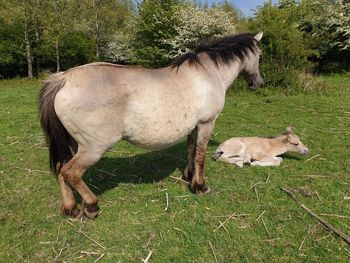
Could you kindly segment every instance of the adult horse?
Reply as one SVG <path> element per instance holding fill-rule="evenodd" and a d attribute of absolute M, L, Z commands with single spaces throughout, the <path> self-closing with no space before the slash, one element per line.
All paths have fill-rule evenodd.
<path fill-rule="evenodd" d="M 248 83 L 250 88 L 254 89 L 263 83 L 259 70 L 259 57 L 261 52 L 257 45 L 262 37 L 262 32 L 254 36 L 247 34 L 240 34 L 202 42 L 195 50 L 176 59 L 170 66 L 158 69 L 149 69 L 117 65 L 106 63 L 93 63 L 73 68 L 65 72 L 53 75 L 44 83 L 39 99 L 41 124 L 49 144 L 51 169 L 57 174 L 62 198 L 62 212 L 69 216 L 76 217 L 84 215 L 94 219 L 98 214 L 97 198 L 82 179 L 84 172 L 99 160 L 105 152 L 121 139 L 146 149 L 157 150 L 176 144 L 180 139 L 187 135 L 189 161 L 183 176 L 190 182 L 191 190 L 196 193 L 207 193 L 211 189 L 204 183 L 204 164 L 207 145 L 217 117 L 223 109 L 226 90 L 240 73 Z M 81 212 L 77 207 L 72 190 L 73 188 L 82 196 Z"/>

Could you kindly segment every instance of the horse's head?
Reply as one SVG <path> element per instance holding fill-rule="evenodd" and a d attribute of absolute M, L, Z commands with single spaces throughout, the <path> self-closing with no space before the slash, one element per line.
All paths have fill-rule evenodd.
<path fill-rule="evenodd" d="M 254 36 L 254 37 L 256 41 L 256 45 L 254 49 L 254 52 L 248 52 L 245 61 L 244 67 L 240 74 L 245 80 L 248 84 L 250 89 L 254 90 L 258 87 L 262 85 L 263 85 L 264 82 L 261 76 L 259 66 L 259 59 L 261 54 L 261 50 L 260 49 L 257 45 L 258 43 L 261 39 L 263 35 L 263 32 L 261 32 Z"/>
<path fill-rule="evenodd" d="M 286 132 L 283 133 L 284 139 L 287 144 L 288 151 L 295 152 L 297 152 L 304 155 L 308 154 L 309 150 L 300 140 L 298 136 L 293 132 L 291 127 L 288 127 Z"/>

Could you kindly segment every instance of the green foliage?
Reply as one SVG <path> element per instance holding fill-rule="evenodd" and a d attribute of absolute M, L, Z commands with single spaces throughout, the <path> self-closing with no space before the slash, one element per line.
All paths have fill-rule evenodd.
<path fill-rule="evenodd" d="M 302 31 L 309 47 L 313 49 L 315 53 L 311 59 L 316 63 L 317 70 L 322 72 L 333 71 L 350 68 L 350 3 L 343 0 L 331 1 L 333 0 L 304 0 L 298 7 L 301 16 L 299 26 L 299 30 Z"/>
<path fill-rule="evenodd" d="M 21 50 L 22 46 L 22 41 L 16 36 L 21 33 L 18 27 L 12 26 L 7 23 L 2 19 L 0 19 L 0 79 L 8 76 L 20 74 L 25 74 L 25 56 Z"/>
<path fill-rule="evenodd" d="M 297 24 L 299 20 L 297 5 L 293 4 L 287 4 L 276 6 L 266 2 L 262 7 L 257 10 L 256 18 L 249 20 L 248 27 L 251 32 L 264 31 L 264 36 L 260 45 L 263 52 L 261 68 L 262 68 L 263 76 L 266 84 L 272 86 L 278 86 L 286 88 L 292 85 L 297 86 L 298 84 L 296 71 L 306 71 L 311 65 L 307 58 L 312 55 L 313 51 L 307 47 L 306 43 L 303 37 L 303 33 L 298 30 Z"/>
<path fill-rule="evenodd" d="M 148 67 L 160 67 L 166 65 L 175 57 L 191 50 L 204 38 L 230 34 L 240 31 L 256 33 L 261 30 L 265 32 L 261 45 L 264 53 L 262 69 L 266 83 L 271 86 L 278 85 L 285 88 L 298 87 L 305 71 L 324 72 L 350 69 L 350 3 L 345 0 L 282 0 L 275 4 L 270 1 L 257 9 L 256 17 L 246 20 L 230 1 L 218 1 L 211 5 L 208 1 L 164 0 L 141 0 L 137 7 L 135 0 L 20 0 L 0 0 L 0 77 L 8 77 L 29 75 L 31 65 L 33 74 L 38 76 L 41 70 L 65 70 L 74 65 L 100 60 L 126 64 L 136 64 Z"/>
<path fill-rule="evenodd" d="M 139 5 L 139 15 L 137 18 L 134 28 L 135 32 L 133 44 L 134 55 L 133 62 L 145 66 L 151 66 L 158 67 L 166 65 L 168 59 L 166 56 L 170 49 L 169 45 L 165 44 L 162 40 L 168 39 L 175 34 L 176 17 L 173 10 L 173 6 L 179 3 L 179 1 L 168 0 L 164 1 L 146 0 Z"/>

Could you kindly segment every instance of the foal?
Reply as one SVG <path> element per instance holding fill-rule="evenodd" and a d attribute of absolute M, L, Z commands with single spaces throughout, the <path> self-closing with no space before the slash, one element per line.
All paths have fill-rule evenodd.
<path fill-rule="evenodd" d="M 242 168 L 244 163 L 254 166 L 279 166 L 282 161 L 282 157 L 276 157 L 288 151 L 297 152 L 304 155 L 308 153 L 308 148 L 302 143 L 297 135 L 293 133 L 291 127 L 288 127 L 286 131 L 277 137 L 266 138 L 254 137 L 236 137 L 227 140 L 221 144 L 213 155 L 213 158 L 217 161 L 227 162 L 238 166 Z"/>

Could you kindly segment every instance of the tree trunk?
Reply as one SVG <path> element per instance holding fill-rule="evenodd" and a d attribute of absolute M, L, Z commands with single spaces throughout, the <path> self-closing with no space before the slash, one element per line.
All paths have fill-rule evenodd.
<path fill-rule="evenodd" d="M 40 65 L 39 54 L 34 54 L 36 64 L 35 62 L 35 66 L 36 68 L 35 72 L 35 76 L 38 77 L 40 72 Z M 40 43 L 39 45 L 40 39 L 39 29 L 37 26 L 35 32 L 36 39 L 36 43 L 37 47 L 40 45 Z"/>
<path fill-rule="evenodd" d="M 33 78 L 33 59 L 31 46 L 29 38 L 28 28 L 28 24 L 27 21 L 25 21 L 24 36 L 25 45 L 26 49 L 26 53 L 28 68 L 28 78 L 31 79 Z"/>
<path fill-rule="evenodd" d="M 95 37 L 96 53 L 96 56 L 97 60 L 100 60 L 99 42 L 99 28 L 98 17 L 96 13 L 95 28 L 96 32 L 94 33 L 96 34 Z"/>
<path fill-rule="evenodd" d="M 95 0 L 93 2 L 93 6 L 95 13 L 95 44 L 96 58 L 99 62 L 100 58 L 99 44 L 100 40 L 99 32 L 100 28 L 99 25 L 99 21 L 98 10 L 100 2 L 99 1 L 97 5 Z"/>
<path fill-rule="evenodd" d="M 55 46 L 56 50 L 56 72 L 58 73 L 60 70 L 60 62 L 59 47 L 59 40 L 60 39 L 56 38 Z"/>

